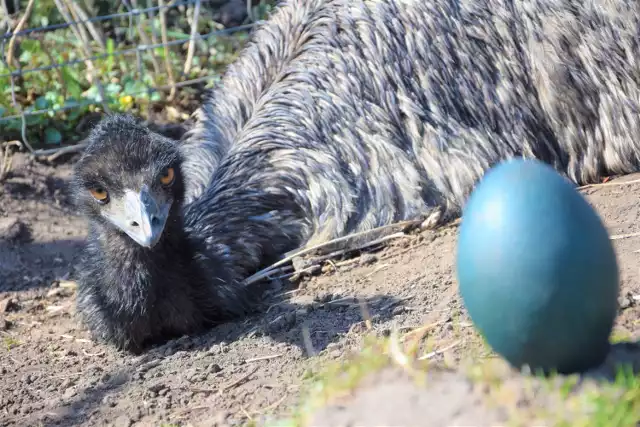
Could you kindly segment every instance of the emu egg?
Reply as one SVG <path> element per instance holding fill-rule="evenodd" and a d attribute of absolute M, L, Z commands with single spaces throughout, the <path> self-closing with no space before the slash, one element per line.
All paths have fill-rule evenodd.
<path fill-rule="evenodd" d="M 493 349 L 515 368 L 529 367 L 534 372 L 569 374 L 585 371 L 603 362 L 609 350 L 609 339 L 618 307 L 619 276 L 615 252 L 606 229 L 595 211 L 570 182 L 545 163 L 533 160 L 516 159 L 503 162 L 487 172 L 475 188 L 464 207 L 457 248 L 457 274 L 461 297 L 475 326 Z"/>

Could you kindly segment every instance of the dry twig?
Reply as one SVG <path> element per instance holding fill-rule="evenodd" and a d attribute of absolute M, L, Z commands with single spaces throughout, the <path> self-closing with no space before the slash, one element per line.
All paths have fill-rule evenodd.
<path fill-rule="evenodd" d="M 84 349 L 82 349 L 82 352 L 85 356 L 90 357 L 100 357 L 104 355 L 106 353 L 103 351 L 95 353 L 90 353 L 88 352 Z"/>
<path fill-rule="evenodd" d="M 17 34 L 22 30 L 28 19 L 32 11 L 35 4 L 35 0 L 29 0 L 25 12 L 13 31 L 13 34 L 9 42 L 6 57 L 7 65 L 11 66 L 13 61 L 13 55 Z"/>
<path fill-rule="evenodd" d="M 159 13 L 160 14 L 161 34 L 162 43 L 164 44 L 164 58 L 165 66 L 168 76 L 171 87 L 170 93 L 167 99 L 170 103 L 174 99 L 176 91 L 175 80 L 170 62 L 170 54 L 168 46 L 167 24 L 166 21 L 166 11 L 165 4 L 164 0 L 159 0 L 159 6 L 161 9 Z"/>
<path fill-rule="evenodd" d="M 221 387 L 219 392 L 221 393 L 225 391 L 227 391 L 238 386 L 243 382 L 245 381 L 259 369 L 258 365 L 256 367 L 248 372 L 247 373 L 236 380 Z"/>
<path fill-rule="evenodd" d="M 303 256 L 314 251 L 334 244 L 365 235 L 383 230 L 388 228 L 417 223 L 417 221 L 406 221 L 400 223 L 392 224 L 361 232 L 355 233 L 325 242 L 291 253 L 281 260 L 245 279 L 244 284 L 250 285 L 259 281 L 267 277 L 277 268 L 293 260 L 294 258 Z M 410 237 L 403 232 L 398 232 L 366 243 L 355 247 L 333 252 L 330 254 L 315 258 L 314 261 L 320 261 L 330 258 L 334 258 L 339 255 L 352 251 L 363 249 L 369 247 L 394 239 L 402 237 Z"/>
<path fill-rule="evenodd" d="M 285 355 L 281 353 L 279 354 L 270 355 L 258 357 L 245 360 L 245 363 L 251 363 L 265 360 L 269 360 L 277 358 L 284 356 Z"/>
<path fill-rule="evenodd" d="M 392 360 L 398 365 L 404 369 L 410 370 L 410 359 L 401 348 L 397 330 L 393 328 L 390 335 L 389 346 L 389 353 Z"/>
<path fill-rule="evenodd" d="M 610 240 L 617 240 L 640 236 L 640 232 L 635 232 L 637 233 L 630 233 L 626 234 L 614 235 L 610 236 Z"/>
<path fill-rule="evenodd" d="M 107 113 L 111 112 L 105 101 L 104 89 L 99 79 L 98 80 L 96 69 L 93 63 L 89 58 L 92 56 L 91 51 L 84 28 L 77 24 L 78 18 L 77 12 L 73 6 L 72 0 L 54 0 L 55 3 L 58 10 L 65 20 L 66 23 L 70 25 L 71 30 L 79 41 L 86 58 L 84 62 L 87 67 L 88 75 L 88 80 L 97 87 L 102 101 L 101 105 Z"/>
<path fill-rule="evenodd" d="M 69 289 L 76 289 L 77 287 L 77 282 L 68 280 L 59 280 L 58 282 L 58 286 L 62 288 Z"/>
<path fill-rule="evenodd" d="M 419 361 L 431 359 L 452 349 L 458 345 L 463 341 L 459 340 L 441 349 L 430 352 L 418 358 Z"/>
<path fill-rule="evenodd" d="M 60 147 L 55 149 L 43 150 L 39 150 L 34 152 L 34 156 L 40 159 L 44 158 L 44 160 L 48 162 L 52 162 L 62 156 L 67 154 L 71 154 L 79 152 L 85 149 L 88 144 L 87 142 L 83 142 L 75 145 Z"/>
<path fill-rule="evenodd" d="M 602 183 L 590 184 L 578 187 L 576 189 L 580 190 L 597 187 L 610 186 L 619 186 L 630 185 L 640 183 L 640 179 L 636 179 L 634 180 L 619 182 L 616 181 L 612 182 L 606 182 Z"/>
<path fill-rule="evenodd" d="M 256 413 L 260 414 L 261 413 L 266 413 L 275 409 L 288 397 L 288 394 L 286 392 L 285 395 L 280 399 L 274 403 L 266 407 L 261 411 Z"/>
<path fill-rule="evenodd" d="M 240 408 L 243 413 L 248 420 L 253 423 L 254 420 L 253 419 L 250 414 L 246 411 L 244 407 L 241 404 Z"/>
<path fill-rule="evenodd" d="M 16 146 L 20 147 L 23 145 L 18 141 L 10 141 L 4 144 L 4 152 L 2 157 L 2 161 L 0 163 L 0 182 L 4 181 L 11 170 L 13 160 L 12 153 L 10 149 L 12 146 Z"/>
<path fill-rule="evenodd" d="M 420 340 L 428 332 L 435 327 L 445 324 L 449 320 L 443 319 L 445 320 L 440 320 L 436 322 L 428 324 L 418 328 L 412 330 L 403 335 L 399 342 L 404 342 L 411 338 L 415 340 Z"/>
<path fill-rule="evenodd" d="M 102 50 L 106 49 L 106 45 L 104 39 L 104 37 L 100 30 L 94 26 L 90 20 L 88 15 L 78 3 L 70 1 L 70 5 L 73 7 L 74 13 L 79 19 L 79 20 L 83 21 L 84 25 L 92 36 L 95 42 L 97 42 Z"/>
<path fill-rule="evenodd" d="M 196 0 L 194 5 L 193 18 L 191 25 L 191 30 L 190 37 L 185 65 L 182 73 L 186 76 L 190 71 L 195 50 L 195 46 L 197 34 L 198 34 L 197 30 L 198 18 L 199 18 L 201 1 L 200 0 Z"/>

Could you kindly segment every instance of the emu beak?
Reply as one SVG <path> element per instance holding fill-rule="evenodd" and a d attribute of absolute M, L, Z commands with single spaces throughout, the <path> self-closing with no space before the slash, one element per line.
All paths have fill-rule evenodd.
<path fill-rule="evenodd" d="M 149 191 L 147 187 L 143 186 L 141 190 L 137 192 L 130 190 L 125 191 L 120 211 L 121 215 L 110 218 L 113 223 L 137 243 L 142 246 L 147 248 L 151 248 L 157 244 L 162 234 L 167 220 L 170 203 L 159 204 L 158 202 Z"/>

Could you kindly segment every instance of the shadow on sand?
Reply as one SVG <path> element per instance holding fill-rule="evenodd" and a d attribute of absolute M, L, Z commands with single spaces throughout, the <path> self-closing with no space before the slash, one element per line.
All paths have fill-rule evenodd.
<path fill-rule="evenodd" d="M 135 361 L 125 368 L 117 367 L 104 371 L 110 379 L 106 382 L 79 390 L 73 400 L 43 413 L 35 413 L 23 419 L 15 420 L 18 424 L 43 423 L 47 425 L 57 425 L 66 426 L 81 425 L 87 421 L 87 416 L 99 408 L 107 395 L 116 393 L 142 372 L 162 364 L 177 352 L 206 352 L 221 342 L 231 342 L 250 337 L 268 337 L 275 341 L 289 344 L 299 347 L 306 356 L 314 355 L 326 349 L 329 344 L 356 328 L 365 328 L 361 306 L 362 302 L 366 305 L 370 319 L 374 324 L 385 322 L 393 317 L 393 309 L 403 301 L 384 295 L 378 295 L 362 300 L 345 295 L 331 295 L 322 299 L 303 304 L 291 303 L 283 294 L 284 288 L 268 290 L 264 303 L 254 315 L 218 326 L 203 334 L 178 338 L 157 346 L 151 347 L 141 355 L 129 355 Z M 287 288 L 292 289 L 288 283 Z"/>

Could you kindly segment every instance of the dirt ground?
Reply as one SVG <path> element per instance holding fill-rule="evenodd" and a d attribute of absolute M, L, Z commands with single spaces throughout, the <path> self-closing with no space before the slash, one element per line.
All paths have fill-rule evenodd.
<path fill-rule="evenodd" d="M 407 330 L 437 321 L 433 334 L 443 353 L 432 357 L 458 364 L 470 350 L 464 339 L 474 331 L 463 312 L 454 287 L 455 226 L 398 239 L 385 249 L 350 260 L 333 260 L 316 276 L 275 286 L 260 315 L 216 328 L 206 335 L 178 339 L 139 356 L 119 353 L 109 347 L 93 343 L 74 317 L 74 260 L 81 247 L 86 225 L 71 209 L 65 187 L 73 165 L 43 166 L 16 154 L 11 173 L 0 188 L 0 425 L 10 426 L 45 425 L 234 425 L 253 420 L 260 425 L 266 416 L 286 417 L 298 402 L 306 377 L 325 362 L 340 360 L 360 347 L 366 334 L 388 335 L 392 329 Z M 501 420 L 501 414 L 473 405 L 468 387 L 453 372 L 439 374 L 430 393 L 419 392 L 403 376 L 384 372 L 350 402 L 318 412 L 314 425 L 347 425 L 349 420 L 360 425 L 439 425 L 462 424 L 487 425 Z M 640 256 L 640 236 L 624 236 L 615 240 L 622 277 L 621 309 L 615 333 L 633 339 L 640 339 Z M 612 185 L 583 190 L 615 236 L 640 232 L 640 183 L 622 186 Z M 367 328 L 360 301 L 364 302 L 372 322 L 372 330 Z"/>

